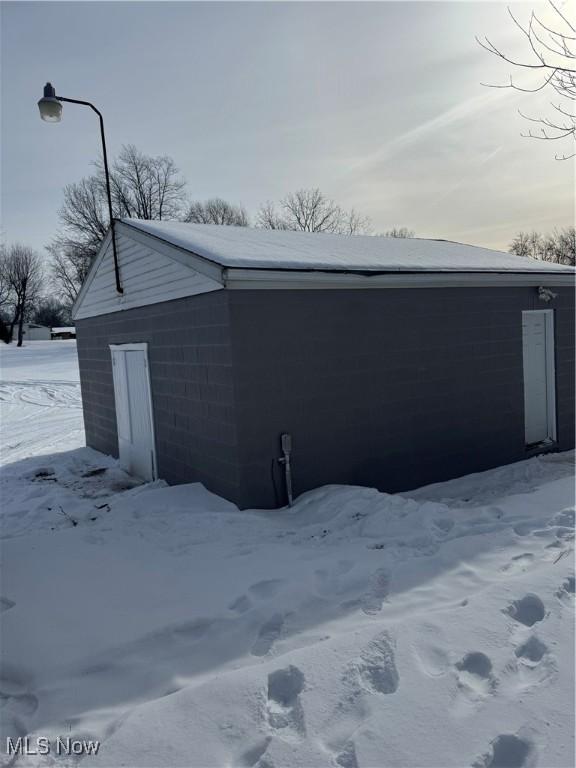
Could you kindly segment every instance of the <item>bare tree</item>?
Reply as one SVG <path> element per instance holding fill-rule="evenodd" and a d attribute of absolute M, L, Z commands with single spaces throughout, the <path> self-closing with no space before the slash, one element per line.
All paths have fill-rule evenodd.
<path fill-rule="evenodd" d="M 317 233 L 324 232 L 342 234 L 358 234 L 369 231 L 370 227 L 369 218 L 360 216 L 354 209 L 348 211 L 344 210 L 332 200 L 328 198 L 317 188 L 311 189 L 301 189 L 285 197 L 280 203 L 278 212 L 273 203 L 268 202 L 260 208 L 257 217 L 257 226 L 270 229 L 296 230 Z"/>
<path fill-rule="evenodd" d="M 7 250 L 3 242 L 0 246 L 0 340 L 6 343 L 10 343 L 10 335 L 7 321 L 9 316 L 9 312 L 11 301 L 11 291 L 8 279 L 7 264 Z"/>
<path fill-rule="evenodd" d="M 58 239 L 46 247 L 51 259 L 51 277 L 58 294 L 71 306 L 75 301 L 79 291 L 88 273 L 98 247 L 94 250 L 91 246 L 80 243 L 72 243 Z"/>
<path fill-rule="evenodd" d="M 185 222 L 224 225 L 229 225 L 245 227 L 249 227 L 249 219 L 246 211 L 243 206 L 231 204 L 220 198 L 213 198 L 203 202 L 197 201 L 192 203 L 184 219 Z"/>
<path fill-rule="evenodd" d="M 274 203 L 268 201 L 260 207 L 256 217 L 256 226 L 263 229 L 282 230 L 290 229 L 287 223 L 277 211 Z"/>
<path fill-rule="evenodd" d="M 521 112 L 522 117 L 538 126 L 536 132 L 530 129 L 526 135 L 531 138 L 545 140 L 576 139 L 576 116 L 572 104 L 576 99 L 576 20 L 570 20 L 567 10 L 562 9 L 551 0 L 547 0 L 552 11 L 553 20 L 544 22 L 533 10 L 527 25 L 522 25 L 508 7 L 510 17 L 527 41 L 529 48 L 529 58 L 520 61 L 510 58 L 486 37 L 482 40 L 476 38 L 483 48 L 510 64 L 523 70 L 540 72 L 542 76 L 541 83 L 531 87 L 521 87 L 510 74 L 508 83 L 501 85 L 492 85 L 489 87 L 510 88 L 525 92 L 537 92 L 545 89 L 556 96 L 556 101 L 551 103 L 552 111 L 549 117 L 529 117 Z M 570 154 L 555 155 L 557 159 L 567 159 L 575 155 L 572 151 Z"/>
<path fill-rule="evenodd" d="M 392 227 L 392 228 L 382 233 L 382 236 L 396 238 L 413 238 L 415 235 L 415 231 L 411 230 L 406 227 Z"/>
<path fill-rule="evenodd" d="M 53 297 L 45 297 L 40 299 L 33 311 L 32 316 L 33 322 L 50 327 L 61 327 L 73 325 L 70 313 L 70 307 L 66 304 Z"/>
<path fill-rule="evenodd" d="M 367 235 L 372 234 L 372 224 L 369 218 L 358 213 L 355 209 L 352 209 L 347 212 L 343 212 L 343 218 L 341 224 L 341 233 L 351 235 Z"/>
<path fill-rule="evenodd" d="M 114 214 L 119 217 L 136 218 L 148 220 L 179 219 L 183 213 L 185 181 L 179 177 L 179 172 L 172 158 L 168 156 L 153 157 L 144 154 L 133 145 L 125 145 L 112 165 L 111 174 L 111 186 Z M 104 183 L 102 163 L 96 163 L 100 172 L 98 178 L 101 185 Z"/>
<path fill-rule="evenodd" d="M 339 231 L 343 217 L 340 207 L 333 201 L 325 197 L 318 188 L 313 189 L 302 189 L 287 196 L 282 202 L 283 217 L 288 223 L 288 228 L 311 232 L 329 232 L 334 233 Z"/>
<path fill-rule="evenodd" d="M 34 304 L 38 299 L 40 295 L 43 277 L 42 263 L 39 256 L 32 249 L 20 244 L 14 244 L 4 252 L 2 260 L 2 271 L 5 277 L 10 295 L 12 318 L 10 325 L 10 341 L 13 337 L 14 327 L 18 324 L 18 347 L 22 347 L 23 335 L 23 324 L 32 311 Z"/>
<path fill-rule="evenodd" d="M 516 235 L 509 247 L 509 251 L 519 256 L 567 265 L 576 266 L 576 230 L 573 226 L 553 231 L 551 234 L 544 235 L 534 231 L 529 233 L 521 232 Z"/>
<path fill-rule="evenodd" d="M 65 188 L 63 205 L 59 212 L 62 233 L 50 243 L 47 249 L 52 259 L 52 279 L 56 290 L 70 302 L 74 302 L 91 264 L 109 227 L 107 201 L 104 172 L 101 163 L 96 163 L 97 173 Z M 131 145 L 123 147 L 117 159 L 112 165 L 110 174 L 113 213 L 116 218 L 167 219 L 181 218 L 185 204 L 185 182 L 179 176 L 173 160 L 168 156 L 154 157 L 145 155 Z"/>

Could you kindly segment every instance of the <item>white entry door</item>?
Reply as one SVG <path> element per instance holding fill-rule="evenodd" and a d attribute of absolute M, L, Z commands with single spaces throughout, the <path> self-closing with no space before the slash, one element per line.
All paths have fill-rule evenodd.
<path fill-rule="evenodd" d="M 144 480 L 153 480 L 157 476 L 151 393 L 147 354 L 147 344 L 110 345 L 112 357 L 120 464 L 127 472 Z"/>
<path fill-rule="evenodd" d="M 555 386 L 553 310 L 535 310 L 522 312 L 524 389 L 525 421 L 525 441 L 527 445 L 556 440 Z"/>

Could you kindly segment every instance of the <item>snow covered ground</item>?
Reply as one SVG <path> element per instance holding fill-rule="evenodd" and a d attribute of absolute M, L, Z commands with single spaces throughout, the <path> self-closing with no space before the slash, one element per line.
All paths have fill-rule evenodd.
<path fill-rule="evenodd" d="M 300 497 L 292 510 L 244 513 L 199 486 L 136 485 L 111 459 L 83 447 L 74 342 L 36 342 L 22 349 L 2 348 L 1 413 L 4 449 L 0 481 L 2 500 L 2 666 L 0 670 L 2 733 L 0 764 L 22 766 L 75 765 L 79 758 L 51 755 L 8 757 L 4 737 L 22 735 L 101 740 L 99 753 L 81 760 L 92 768 L 126 766 L 397 768 L 508 767 L 568 768 L 574 765 L 573 725 L 574 647 L 574 454 L 551 455 L 401 495 L 388 495 L 369 488 L 325 487 Z"/>
<path fill-rule="evenodd" d="M 84 446 L 84 436 L 78 367 L 75 341 L 52 341 L 48 342 L 30 342 L 18 350 L 17 346 L 3 347 L 0 355 L 0 417 L 3 430 L 3 438 L 0 444 L 0 462 L 4 464 L 41 453 Z"/>

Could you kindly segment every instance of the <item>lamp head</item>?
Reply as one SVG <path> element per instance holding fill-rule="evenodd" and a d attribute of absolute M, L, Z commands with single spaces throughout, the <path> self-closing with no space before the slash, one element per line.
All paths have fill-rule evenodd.
<path fill-rule="evenodd" d="M 57 99 L 54 87 L 48 82 L 44 88 L 44 96 L 39 100 L 38 105 L 42 120 L 49 122 L 60 122 L 62 111 L 62 103 Z"/>

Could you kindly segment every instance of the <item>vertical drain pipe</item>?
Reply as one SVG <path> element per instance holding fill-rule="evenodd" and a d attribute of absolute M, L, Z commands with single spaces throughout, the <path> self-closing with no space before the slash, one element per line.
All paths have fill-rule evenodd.
<path fill-rule="evenodd" d="M 285 481 L 288 504 L 289 507 L 293 506 L 292 474 L 291 469 L 290 457 L 292 449 L 292 439 L 290 434 L 286 433 L 281 435 L 281 445 L 283 456 L 277 460 L 284 465 Z"/>

